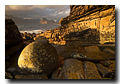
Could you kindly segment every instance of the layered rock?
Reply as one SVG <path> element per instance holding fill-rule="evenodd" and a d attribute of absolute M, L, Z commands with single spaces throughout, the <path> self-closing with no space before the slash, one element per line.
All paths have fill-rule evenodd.
<path fill-rule="evenodd" d="M 57 28 L 52 30 L 48 33 L 48 31 L 46 35 L 46 31 L 44 34 L 41 35 L 49 38 L 50 42 L 57 44 L 63 45 L 67 42 L 72 41 L 80 41 L 82 43 L 99 43 L 103 44 L 107 42 L 110 42 L 115 43 L 115 6 L 113 5 L 71 5 L 70 8 L 70 15 L 62 19 L 61 20 L 61 26 Z"/>
<path fill-rule="evenodd" d="M 70 6 L 70 15 L 64 18 L 62 19 L 64 19 L 61 23 L 61 25 L 65 26 L 66 28 L 71 29 L 73 27 L 76 31 L 76 29 L 80 29 L 84 30 L 89 28 L 93 29 L 97 29 L 95 30 L 99 31 L 99 39 L 98 39 L 100 43 L 111 42 L 115 42 L 115 6 L 113 5 L 72 5 L 74 6 Z M 94 39 L 94 34 L 93 37 Z M 94 41 L 96 41 L 95 39 Z"/>
<path fill-rule="evenodd" d="M 23 48 L 23 40 L 21 35 L 19 31 L 17 26 L 16 26 L 14 21 L 11 19 L 5 19 L 5 56 L 9 56 L 13 54 L 19 50 Z"/>

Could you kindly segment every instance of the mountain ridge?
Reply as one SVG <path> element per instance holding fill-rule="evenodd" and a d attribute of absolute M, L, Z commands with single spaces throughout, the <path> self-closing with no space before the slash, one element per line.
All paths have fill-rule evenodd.
<path fill-rule="evenodd" d="M 16 17 L 12 15 L 5 14 L 5 19 L 11 19 L 17 24 L 32 24 L 30 23 L 37 24 L 35 23 L 42 24 L 52 24 L 57 23 L 53 20 L 49 20 L 45 18 L 39 19 L 25 19 Z"/>

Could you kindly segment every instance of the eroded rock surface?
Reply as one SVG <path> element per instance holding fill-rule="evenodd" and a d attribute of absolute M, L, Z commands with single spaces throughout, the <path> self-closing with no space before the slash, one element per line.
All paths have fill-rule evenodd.
<path fill-rule="evenodd" d="M 48 75 L 55 69 L 57 68 L 58 64 L 58 58 L 57 53 L 55 49 L 52 45 L 47 42 L 49 41 L 42 40 L 38 40 L 40 41 L 36 41 L 31 43 L 24 48 L 20 55 L 18 60 L 18 64 L 21 69 L 24 69 L 32 73 L 39 73 L 43 72 L 47 74 Z"/>

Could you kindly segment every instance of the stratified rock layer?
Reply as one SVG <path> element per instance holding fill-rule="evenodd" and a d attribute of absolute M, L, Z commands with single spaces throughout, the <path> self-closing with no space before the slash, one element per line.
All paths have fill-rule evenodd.
<path fill-rule="evenodd" d="M 47 42 L 49 41 L 43 40 L 39 40 L 41 41 L 36 41 L 31 43 L 24 48 L 19 57 L 18 62 L 19 67 L 31 73 L 39 73 L 43 72 L 48 75 L 58 66 L 58 60 L 57 53 L 55 49 L 52 45 Z"/>
<path fill-rule="evenodd" d="M 60 22 L 61 22 L 61 26 L 48 32 L 42 34 L 40 35 L 50 39 L 48 40 L 52 43 L 53 43 L 61 45 L 65 45 L 67 41 L 68 42 L 73 41 L 78 41 L 83 44 L 85 43 L 89 44 L 94 43 L 99 43 L 103 44 L 108 42 L 113 43 L 115 43 L 115 6 L 113 5 L 71 5 L 70 8 L 70 15 L 66 16 L 66 17 L 61 19 Z"/>

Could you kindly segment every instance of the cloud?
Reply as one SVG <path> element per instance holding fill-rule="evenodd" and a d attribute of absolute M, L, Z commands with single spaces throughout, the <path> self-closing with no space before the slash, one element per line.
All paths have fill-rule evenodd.
<path fill-rule="evenodd" d="M 46 17 L 47 19 L 51 19 L 56 20 L 64 17 L 68 15 L 70 10 L 69 7 L 69 5 L 5 5 L 5 13 L 9 15 L 12 15 L 16 17 L 23 18 L 41 18 Z"/>

